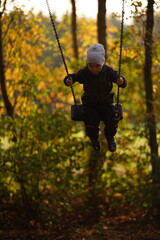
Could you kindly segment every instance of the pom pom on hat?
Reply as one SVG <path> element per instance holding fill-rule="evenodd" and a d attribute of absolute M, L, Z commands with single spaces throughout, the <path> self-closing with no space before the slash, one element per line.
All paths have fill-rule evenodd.
<path fill-rule="evenodd" d="M 97 43 L 89 47 L 88 51 L 87 52 L 87 63 L 95 63 L 100 65 L 103 66 L 105 62 L 105 50 L 103 45 L 99 43 Z"/>

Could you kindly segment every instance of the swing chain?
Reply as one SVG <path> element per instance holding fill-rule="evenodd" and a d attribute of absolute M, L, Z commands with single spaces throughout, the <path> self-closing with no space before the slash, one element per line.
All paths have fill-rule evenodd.
<path fill-rule="evenodd" d="M 62 59 L 67 75 L 68 77 L 69 75 L 69 73 L 65 58 L 63 52 L 60 42 L 59 37 L 57 32 L 55 23 L 52 15 L 51 12 L 48 0 L 46 0 L 46 3 L 48 8 L 49 14 L 51 21 L 52 25 L 55 35 L 58 45 L 59 49 Z M 74 101 L 74 104 L 77 105 L 77 104 L 74 91 L 73 88 L 73 86 L 70 86 L 72 93 Z"/>
<path fill-rule="evenodd" d="M 49 0 L 46 0 L 46 2 L 48 9 L 52 25 L 55 35 L 58 45 L 59 49 L 63 62 L 67 75 L 68 77 L 69 73 L 65 59 L 62 48 L 60 42 L 59 37 L 57 32 L 55 23 L 52 16 L 50 8 L 48 1 Z M 122 17 L 121 26 L 120 43 L 120 48 L 119 59 L 118 74 L 118 78 L 121 74 L 121 70 L 122 56 L 123 41 L 123 37 L 124 21 L 124 0 L 122 0 Z M 74 91 L 73 88 L 73 86 L 70 86 L 72 93 L 74 101 L 74 104 L 77 105 L 77 104 Z M 118 85 L 117 96 L 117 107 L 119 103 L 119 96 L 120 94 L 119 87 Z"/>
<path fill-rule="evenodd" d="M 124 0 L 122 0 L 122 17 L 121 26 L 120 41 L 120 47 L 119 60 L 118 73 L 118 77 L 120 77 L 121 73 L 122 56 L 123 44 L 123 39 L 124 23 L 124 12 L 125 14 L 124 9 Z M 118 85 L 117 96 L 117 107 L 119 103 L 119 99 L 120 91 L 119 87 Z"/>

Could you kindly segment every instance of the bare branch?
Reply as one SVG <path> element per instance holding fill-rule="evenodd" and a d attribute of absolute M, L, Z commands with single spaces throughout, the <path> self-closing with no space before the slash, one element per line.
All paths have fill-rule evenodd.
<path fill-rule="evenodd" d="M 6 6 L 7 0 L 4 0 L 3 7 L 2 5 L 2 1 L 0 0 L 0 9 L 2 6 L 2 11 L 0 13 L 0 18 L 2 16 L 6 8 Z"/>
<path fill-rule="evenodd" d="M 2 40 L 4 40 L 4 39 L 7 34 L 11 24 L 13 20 L 16 13 L 15 11 L 11 16 L 9 23 L 8 22 L 7 28 L 4 34 L 3 35 Z"/>

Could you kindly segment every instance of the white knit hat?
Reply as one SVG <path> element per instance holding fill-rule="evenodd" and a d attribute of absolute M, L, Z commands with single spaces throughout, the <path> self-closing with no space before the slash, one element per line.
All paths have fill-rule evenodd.
<path fill-rule="evenodd" d="M 100 65 L 103 66 L 105 62 L 105 50 L 103 45 L 99 43 L 97 43 L 89 47 L 88 51 L 87 52 L 87 63 L 95 63 Z"/>

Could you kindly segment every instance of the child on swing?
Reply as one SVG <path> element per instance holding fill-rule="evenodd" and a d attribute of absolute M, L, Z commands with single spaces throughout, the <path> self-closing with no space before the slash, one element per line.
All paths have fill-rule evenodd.
<path fill-rule="evenodd" d="M 86 66 L 77 72 L 65 77 L 64 80 L 65 85 L 70 86 L 76 82 L 83 84 L 83 88 L 84 92 L 82 96 L 82 101 L 85 118 L 84 122 L 85 124 L 86 135 L 90 138 L 92 146 L 94 150 L 99 151 L 100 149 L 100 144 L 98 139 L 99 133 L 99 127 L 101 119 L 104 123 L 104 132 L 108 145 L 109 151 L 114 152 L 116 151 L 116 142 L 114 138 L 117 131 L 118 124 L 118 120 L 113 119 L 112 115 L 112 110 L 111 105 L 113 101 L 114 92 L 112 91 L 113 83 L 116 83 L 119 87 L 124 88 L 127 86 L 127 81 L 123 76 L 119 76 L 117 71 L 105 64 L 105 52 L 104 48 L 102 44 L 97 43 L 89 47 L 87 54 Z"/>

